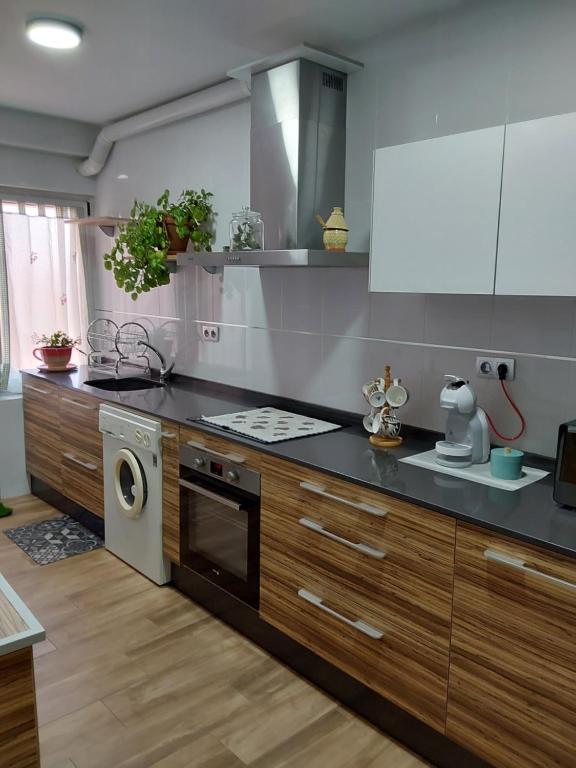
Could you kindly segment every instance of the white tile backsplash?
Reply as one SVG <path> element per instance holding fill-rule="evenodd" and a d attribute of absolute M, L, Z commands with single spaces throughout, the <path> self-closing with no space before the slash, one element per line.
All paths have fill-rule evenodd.
<path fill-rule="evenodd" d="M 321 332 L 322 326 L 322 299 L 323 283 L 326 270 L 317 268 L 286 268 L 281 270 L 283 278 L 282 289 L 282 325 L 284 329 L 294 331 Z"/>
<path fill-rule="evenodd" d="M 515 296 L 495 296 L 490 347 L 497 349 L 546 355 L 568 356 L 573 351 L 574 321 L 576 309 L 576 299 L 572 297 L 537 297 Z"/>
<path fill-rule="evenodd" d="M 342 336 L 368 337 L 369 317 L 369 306 L 367 301 L 368 283 L 367 269 L 356 269 L 336 268 L 331 270 L 326 270 L 322 287 L 322 329 L 325 334 L 333 334 Z"/>
<path fill-rule="evenodd" d="M 374 293 L 365 298 L 369 306 L 369 322 L 368 337 L 373 338 L 417 342 L 424 341 L 425 304 L 426 296 L 417 294 Z"/>
<path fill-rule="evenodd" d="M 490 337 L 492 321 L 492 308 L 493 296 L 447 295 L 431 294 L 426 296 L 425 307 L 424 340 L 428 343 L 449 346 L 481 348 L 486 348 L 490 346 Z"/>

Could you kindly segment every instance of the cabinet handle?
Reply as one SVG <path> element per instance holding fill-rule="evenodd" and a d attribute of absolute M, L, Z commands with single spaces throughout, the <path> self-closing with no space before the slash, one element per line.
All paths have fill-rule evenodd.
<path fill-rule="evenodd" d="M 335 501 L 339 503 L 370 514 L 381 517 L 385 517 L 388 513 L 387 511 L 363 502 L 353 502 L 329 493 L 322 488 L 311 483 L 302 481 L 299 485 L 302 489 L 331 500 Z"/>
<path fill-rule="evenodd" d="M 51 393 L 47 390 L 45 390 L 30 384 L 25 384 L 24 387 L 26 389 L 31 390 L 40 394 L 44 395 L 48 395 Z"/>
<path fill-rule="evenodd" d="M 484 556 L 486 560 L 496 563 L 515 570 L 520 571 L 549 582 L 574 590 L 576 590 L 576 583 L 572 582 L 553 576 L 549 575 L 527 565 L 524 560 L 510 556 L 492 549 L 485 549 Z"/>
<path fill-rule="evenodd" d="M 308 529 L 318 533 L 333 541 L 337 542 L 368 556 L 377 559 L 382 559 L 386 556 L 386 552 L 362 543 L 357 543 L 337 535 L 327 530 L 320 524 L 308 518 L 299 518 L 299 524 Z"/>
<path fill-rule="evenodd" d="M 234 463 L 241 464 L 245 462 L 245 457 L 238 454 L 230 453 L 226 454 L 215 451 L 207 447 L 203 444 L 192 440 L 187 441 L 187 445 L 197 449 L 202 450 L 212 455 L 212 456 L 230 461 Z"/>
<path fill-rule="evenodd" d="M 222 505 L 230 508 L 238 512 L 242 510 L 242 504 L 207 489 L 199 485 L 180 478 L 178 481 L 179 485 L 193 492 L 201 495 Z"/>
<path fill-rule="evenodd" d="M 86 404 L 61 395 L 61 401 L 70 404 L 82 409 L 93 411 L 97 410 L 96 406 Z"/>
<path fill-rule="evenodd" d="M 99 467 L 97 465 L 87 462 L 85 462 L 77 458 L 74 454 L 70 453 L 64 453 L 63 456 L 70 461 L 79 465 L 88 470 L 92 471 L 96 471 Z"/>
<path fill-rule="evenodd" d="M 327 613 L 331 616 L 373 639 L 379 640 L 384 636 L 383 632 L 361 620 L 351 620 L 334 610 L 325 605 L 320 597 L 312 593 L 305 589 L 298 589 L 298 596 L 314 606 Z"/>
<path fill-rule="evenodd" d="M 167 439 L 173 439 L 177 437 L 177 434 L 173 432 L 161 432 L 161 437 Z"/>

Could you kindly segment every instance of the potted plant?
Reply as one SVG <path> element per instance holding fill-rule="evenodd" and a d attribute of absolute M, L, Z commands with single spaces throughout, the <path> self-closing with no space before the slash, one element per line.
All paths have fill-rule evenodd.
<path fill-rule="evenodd" d="M 62 331 L 55 331 L 50 335 L 34 336 L 33 340 L 38 346 L 34 348 L 33 353 L 34 357 L 44 363 L 49 370 L 64 370 L 69 363 L 73 349 L 79 345 L 81 339 L 72 339 L 69 335 Z"/>
<path fill-rule="evenodd" d="M 167 260 L 169 254 L 185 251 L 191 239 L 195 251 L 210 251 L 213 238 L 211 228 L 215 214 L 211 202 L 212 194 L 201 188 L 200 192 L 185 189 L 175 202 L 170 202 L 168 189 L 159 197 L 155 206 L 136 200 L 130 213 L 130 220 L 122 226 L 110 252 L 104 255 L 105 268 L 113 272 L 117 285 L 136 300 L 141 293 L 147 292 L 152 288 L 169 283 Z"/>

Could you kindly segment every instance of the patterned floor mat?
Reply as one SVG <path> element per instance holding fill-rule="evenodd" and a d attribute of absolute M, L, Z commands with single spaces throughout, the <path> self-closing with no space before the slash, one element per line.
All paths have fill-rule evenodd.
<path fill-rule="evenodd" d="M 35 562 L 40 565 L 44 565 L 100 548 L 104 545 L 104 541 L 71 517 L 65 515 L 58 518 L 4 530 L 5 534 Z"/>

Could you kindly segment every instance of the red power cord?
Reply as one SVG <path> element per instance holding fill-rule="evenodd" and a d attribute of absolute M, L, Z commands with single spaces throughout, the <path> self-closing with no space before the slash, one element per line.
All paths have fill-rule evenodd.
<path fill-rule="evenodd" d="M 506 398 L 520 419 L 521 425 L 520 431 L 514 437 L 507 437 L 501 434 L 496 427 L 489 414 L 487 412 L 486 414 L 489 425 L 498 438 L 504 441 L 509 442 L 517 440 L 524 434 L 526 427 L 526 422 L 522 413 L 512 399 L 505 386 L 504 379 L 500 379 L 500 384 Z"/>

